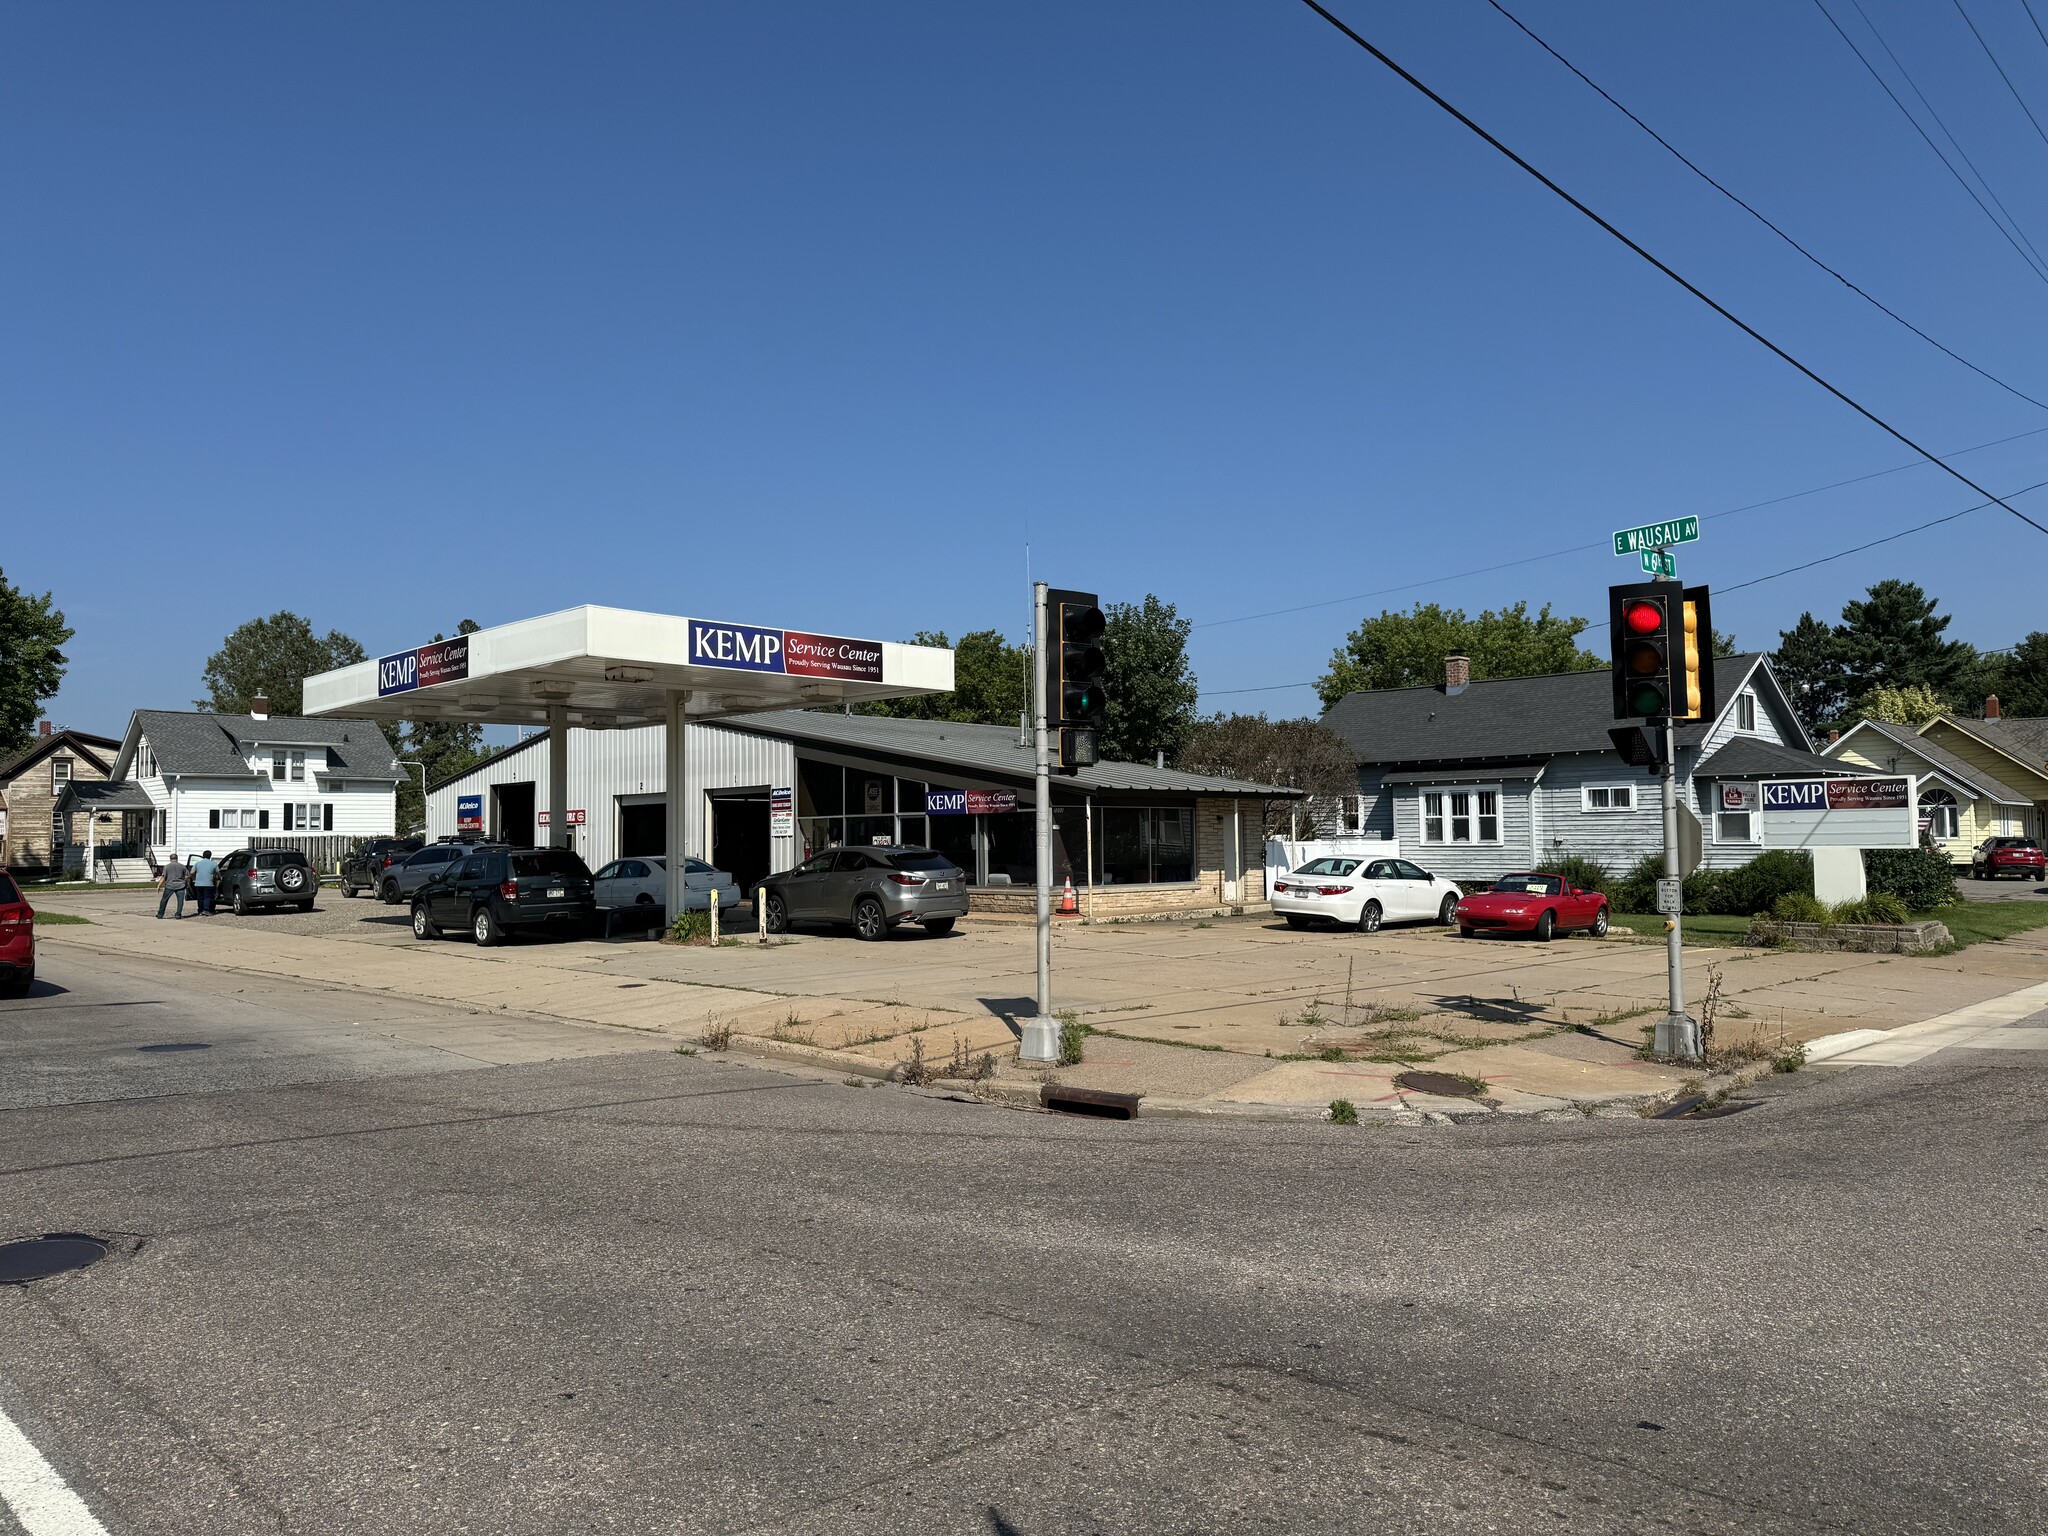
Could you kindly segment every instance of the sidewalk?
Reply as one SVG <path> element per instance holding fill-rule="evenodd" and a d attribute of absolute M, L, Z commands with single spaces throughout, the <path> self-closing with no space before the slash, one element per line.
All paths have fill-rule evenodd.
<path fill-rule="evenodd" d="M 1408 1067 L 1473 1076 L 1503 1110 L 1575 1112 L 1669 1096 L 1693 1074 L 1639 1060 L 1635 1053 L 1664 1000 L 1663 945 L 1629 938 L 1531 943 L 1465 940 L 1434 926 L 1360 934 L 1292 931 L 1262 919 L 1200 923 L 1063 926 L 1054 931 L 1056 999 L 1092 1030 L 1081 1066 L 1059 1070 L 1058 1080 L 1219 1113 L 1318 1113 L 1339 1097 L 1361 1108 L 1473 1109 L 1471 1101 L 1414 1095 L 1393 1082 Z M 695 1041 L 712 1029 L 761 1042 L 756 1049 L 873 1075 L 896 1073 L 917 1055 L 931 1069 L 990 1053 L 1019 1093 L 1040 1081 L 1014 1064 L 1015 1019 L 1035 1011 L 1031 928 L 972 924 L 943 940 L 907 936 L 879 946 L 810 933 L 762 948 L 750 938 L 717 950 L 628 941 L 518 944 L 486 951 L 458 941 L 416 942 L 399 911 L 324 895 L 319 913 L 155 922 L 148 894 L 95 893 L 48 898 L 47 905 L 91 917 L 92 924 L 40 930 L 49 947 L 149 956 L 641 1032 L 650 1040 Z M 2048 982 L 2048 930 L 1934 959 L 1711 949 L 1687 952 L 1687 992 L 1695 1013 L 1719 978 L 1718 1038 L 1781 1046 L 1857 1028 L 1885 1031 Z"/>

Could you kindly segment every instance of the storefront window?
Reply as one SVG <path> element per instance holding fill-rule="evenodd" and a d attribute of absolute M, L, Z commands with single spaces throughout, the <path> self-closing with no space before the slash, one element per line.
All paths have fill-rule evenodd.
<path fill-rule="evenodd" d="M 1191 882 L 1194 878 L 1193 809 L 1113 807 L 1100 808 L 1097 817 L 1097 849 L 1103 885 Z"/>
<path fill-rule="evenodd" d="M 888 844 L 895 840 L 894 818 L 885 816 L 855 816 L 846 818 L 843 842 L 850 846 L 864 846 Z"/>
<path fill-rule="evenodd" d="M 1036 879 L 1035 834 L 1035 817 L 1021 809 L 1018 813 L 994 814 L 979 818 L 985 825 L 988 849 L 989 884 L 1033 885 Z"/>
<path fill-rule="evenodd" d="M 897 841 L 904 846 L 927 846 L 927 818 L 922 815 L 906 815 L 899 817 Z"/>
<path fill-rule="evenodd" d="M 799 784 L 799 814 L 806 817 L 838 815 L 844 813 L 844 769 L 839 765 L 800 759 L 798 770 Z"/>
<path fill-rule="evenodd" d="M 976 817 L 964 815 L 943 815 L 929 818 L 928 846 L 946 857 L 965 872 L 969 884 L 977 883 L 977 861 L 975 851 Z"/>
<path fill-rule="evenodd" d="M 846 774 L 847 792 L 846 814 L 853 817 L 888 817 L 895 811 L 894 782 L 891 777 L 849 767 Z"/>

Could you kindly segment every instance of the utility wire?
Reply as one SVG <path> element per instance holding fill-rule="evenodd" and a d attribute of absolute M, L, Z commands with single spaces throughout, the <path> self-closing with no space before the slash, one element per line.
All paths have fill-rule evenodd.
<path fill-rule="evenodd" d="M 1539 170 L 1330 12 L 1317 0 L 1301 1 L 1420 93 L 1549 190 L 1708 307 L 1873 424 L 1981 496 L 1994 501 L 2023 522 L 2048 536 L 2048 527 L 2019 511 L 1923 447 L 1754 328 Z"/>
<path fill-rule="evenodd" d="M 1951 162 L 1857 44 L 1821 0 L 1813 0 L 1827 20 L 1952 175 L 2036 273 L 2048 282 L 2048 267 L 2044 267 L 2040 255 L 1942 119 L 1857 1 L 1849 1 L 1962 160 L 2013 227 L 2009 231 Z"/>
<path fill-rule="evenodd" d="M 2042 23 L 2033 8 L 2033 0 L 2022 0 L 2022 4 L 2037 34 L 2041 39 L 2044 47 L 2048 47 L 2048 30 L 2044 30 Z"/>
<path fill-rule="evenodd" d="M 1701 180 L 1744 211 L 1799 254 L 1869 304 L 1953 360 L 2015 396 L 2044 410 L 2048 405 L 1964 357 L 1912 323 L 1825 262 L 1760 211 L 1699 166 L 1520 19 L 1497 0 L 1487 0 L 1491 6 L 1530 39 L 1614 107 Z"/>
<path fill-rule="evenodd" d="M 1992 498 L 1852 547 L 1832 552 L 1824 556 L 1738 583 L 1714 587 L 1715 593 L 1724 594 L 1761 584 L 1854 555 L 1963 518 L 1995 505 L 2004 506 L 2003 500 Z M 1202 697 L 1220 696 L 1317 686 L 1313 681 L 1221 690 L 1202 690 Z M 2048 479 L 2021 488 L 2007 494 L 2018 496 L 2048 487 Z M 1608 628 L 1608 620 L 1589 624 L 1576 634 L 1589 634 Z"/>
<path fill-rule="evenodd" d="M 2048 146 L 2048 133 L 2022 96 L 1960 0 L 1953 0 L 1956 9 L 2016 102 L 2025 114 L 2044 144 Z"/>

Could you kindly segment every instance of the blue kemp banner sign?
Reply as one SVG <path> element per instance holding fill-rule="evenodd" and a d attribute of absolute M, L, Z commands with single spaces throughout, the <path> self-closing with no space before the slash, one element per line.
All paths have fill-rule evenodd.
<path fill-rule="evenodd" d="M 691 620 L 689 634 L 689 665 L 860 681 L 881 681 L 883 649 L 879 642 L 733 624 Z"/>
<path fill-rule="evenodd" d="M 456 803 L 456 823 L 458 831 L 481 831 L 483 824 L 483 797 L 479 794 L 459 796 Z"/>
<path fill-rule="evenodd" d="M 446 682 L 466 679 L 468 675 L 469 640 L 466 635 L 454 639 L 439 641 L 380 658 L 377 664 L 378 690 L 380 697 Z"/>
<path fill-rule="evenodd" d="M 1808 781 L 1765 781 L 1760 786 L 1762 808 L 1767 811 L 1822 811 L 1828 809 L 1826 780 L 1812 780 Z"/>
<path fill-rule="evenodd" d="M 953 790 L 927 790 L 926 795 L 927 815 L 996 814 L 1014 812 L 1017 808 L 1017 794 L 1013 791 Z"/>

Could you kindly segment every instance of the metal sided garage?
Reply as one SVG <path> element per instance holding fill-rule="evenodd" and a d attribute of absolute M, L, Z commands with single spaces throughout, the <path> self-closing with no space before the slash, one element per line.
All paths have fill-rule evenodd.
<path fill-rule="evenodd" d="M 890 841 L 935 847 L 967 872 L 975 911 L 1029 913 L 1034 883 L 1032 752 L 1015 728 L 812 710 L 784 710 L 688 726 L 684 792 L 685 850 L 733 874 L 745 888 L 825 847 Z M 1106 762 L 1053 782 L 1055 887 L 1071 879 L 1084 915 L 1106 917 L 1219 911 L 1264 900 L 1260 801 L 1297 796 L 1291 789 L 1137 764 Z M 567 776 L 571 842 L 595 869 L 613 859 L 661 852 L 660 819 L 645 808 L 662 804 L 665 752 L 660 730 L 630 729 L 571 735 Z M 429 790 L 428 835 L 449 837 L 462 829 L 506 836 L 502 806 L 550 799 L 545 736 L 532 737 Z"/>

